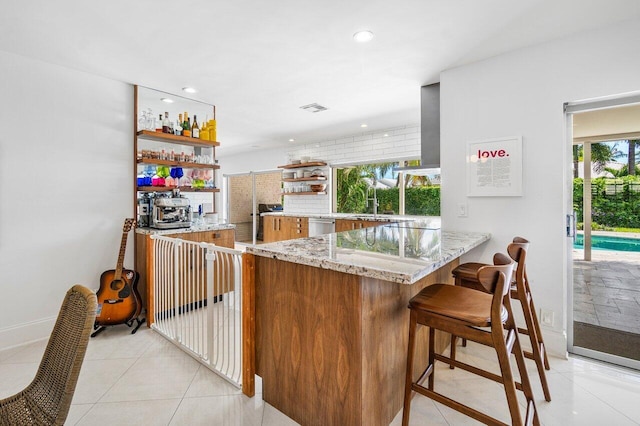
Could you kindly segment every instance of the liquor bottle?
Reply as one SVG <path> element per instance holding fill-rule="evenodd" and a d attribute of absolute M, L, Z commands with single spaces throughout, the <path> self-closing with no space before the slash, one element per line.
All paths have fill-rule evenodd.
<path fill-rule="evenodd" d="M 205 120 L 202 124 L 200 131 L 199 137 L 201 140 L 205 140 L 208 141 L 209 139 L 209 131 L 207 125 L 207 121 Z"/>
<path fill-rule="evenodd" d="M 193 122 L 191 128 L 191 136 L 194 138 L 199 138 L 199 135 L 200 131 L 199 126 L 197 122 L 197 117 L 194 113 Z"/>
<path fill-rule="evenodd" d="M 162 125 L 163 117 L 162 119 L 162 114 L 159 114 L 159 117 L 157 121 L 153 120 L 154 121 L 155 121 L 154 127 L 155 125 L 155 131 L 158 132 L 163 132 Z"/>
<path fill-rule="evenodd" d="M 168 112 L 165 112 L 165 116 L 163 120 L 162 121 L 162 132 L 165 133 L 172 133 L 172 128 L 171 123 L 169 119 L 169 115 Z"/>
<path fill-rule="evenodd" d="M 183 116 L 183 131 L 182 135 L 186 137 L 190 137 L 191 135 L 191 128 L 186 110 Z"/>
<path fill-rule="evenodd" d="M 211 119 L 208 123 L 209 135 L 209 140 L 212 141 L 216 141 L 217 139 L 217 123 L 215 119 Z"/>
<path fill-rule="evenodd" d="M 176 124 L 174 127 L 174 134 L 179 136 L 182 135 L 182 114 L 179 114 L 179 117 L 177 121 L 176 120 Z"/>

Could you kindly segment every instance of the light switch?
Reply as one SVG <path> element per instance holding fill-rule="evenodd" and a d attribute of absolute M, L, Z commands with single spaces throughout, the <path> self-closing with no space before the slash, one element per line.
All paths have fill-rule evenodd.
<path fill-rule="evenodd" d="M 459 203 L 458 206 L 458 212 L 457 216 L 460 217 L 467 217 L 468 208 L 466 203 Z"/>

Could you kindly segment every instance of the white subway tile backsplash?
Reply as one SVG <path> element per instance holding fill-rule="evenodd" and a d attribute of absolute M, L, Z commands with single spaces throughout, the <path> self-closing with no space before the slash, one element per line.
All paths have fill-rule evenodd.
<path fill-rule="evenodd" d="M 330 164 L 358 163 L 367 162 L 380 162 L 402 158 L 420 158 L 420 126 L 416 124 L 411 124 L 381 131 L 365 132 L 345 137 L 309 144 L 291 149 L 288 154 L 292 157 L 309 156 L 314 159 L 320 159 Z M 294 214 L 299 213 L 306 213 L 329 212 L 332 198 L 330 194 L 323 196 L 286 196 L 284 203 L 285 212 Z"/>

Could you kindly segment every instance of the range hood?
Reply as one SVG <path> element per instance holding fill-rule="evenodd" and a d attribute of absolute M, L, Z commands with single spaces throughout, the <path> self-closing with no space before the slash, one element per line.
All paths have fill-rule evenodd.
<path fill-rule="evenodd" d="M 395 168 L 394 171 L 401 171 L 414 172 L 421 175 L 428 174 L 440 174 L 440 83 L 435 83 L 421 87 L 421 165 Z"/>

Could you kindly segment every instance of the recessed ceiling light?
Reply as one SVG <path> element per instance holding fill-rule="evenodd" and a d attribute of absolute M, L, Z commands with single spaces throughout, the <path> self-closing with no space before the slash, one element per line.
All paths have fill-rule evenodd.
<path fill-rule="evenodd" d="M 361 124 L 360 128 L 361 127 L 364 128 L 368 127 L 367 124 L 363 124 L 365 123 Z"/>
<path fill-rule="evenodd" d="M 370 41 L 373 38 L 374 34 L 369 30 L 362 30 L 364 31 L 359 31 L 357 32 L 353 35 L 353 39 L 357 42 L 362 43 Z"/>
<path fill-rule="evenodd" d="M 386 132 L 383 136 L 384 137 L 388 137 L 389 136 Z"/>
<path fill-rule="evenodd" d="M 173 103 L 174 101 L 172 99 L 168 98 L 161 98 L 161 102 L 162 101 L 166 103 Z"/>
<path fill-rule="evenodd" d="M 295 142 L 295 139 L 291 138 L 290 140 L 289 138 L 289 142 Z"/>
<path fill-rule="evenodd" d="M 191 87 L 183 87 L 182 90 L 187 93 L 195 93 L 198 91 L 195 88 Z"/>

